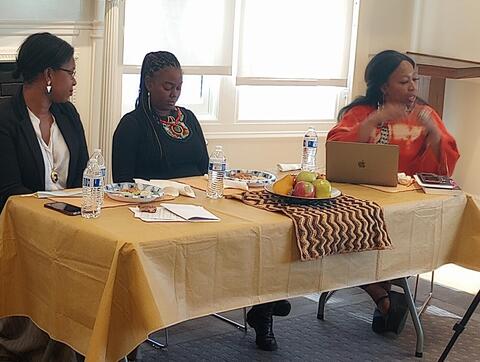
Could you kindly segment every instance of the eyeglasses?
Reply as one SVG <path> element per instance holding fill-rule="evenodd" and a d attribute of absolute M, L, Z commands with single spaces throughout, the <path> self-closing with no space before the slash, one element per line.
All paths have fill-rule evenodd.
<path fill-rule="evenodd" d="M 68 73 L 72 78 L 75 78 L 76 74 L 76 70 L 71 70 L 63 68 L 58 68 L 58 70 L 64 71 Z"/>

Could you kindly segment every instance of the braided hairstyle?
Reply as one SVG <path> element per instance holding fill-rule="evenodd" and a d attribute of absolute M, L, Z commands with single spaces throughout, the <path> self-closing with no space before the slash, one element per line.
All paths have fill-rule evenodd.
<path fill-rule="evenodd" d="M 366 68 L 364 77 L 367 87 L 366 94 L 357 98 L 349 104 L 341 109 L 338 115 L 338 120 L 340 120 L 347 111 L 357 105 L 370 105 L 374 107 L 383 104 L 383 93 L 381 88 L 388 80 L 391 74 L 395 71 L 402 61 L 408 61 L 415 69 L 415 63 L 412 58 L 404 54 L 394 50 L 386 50 L 377 54 L 371 59 Z M 421 99 L 420 103 L 425 103 Z"/>
<path fill-rule="evenodd" d="M 74 53 L 73 47 L 65 41 L 50 33 L 46 32 L 32 34 L 27 37 L 20 47 L 18 53 L 16 61 L 16 70 L 12 73 L 15 79 L 22 77 L 25 83 L 30 83 L 47 68 L 58 69 L 72 58 Z"/>
<path fill-rule="evenodd" d="M 154 111 L 150 108 L 148 91 L 146 87 L 146 76 L 152 77 L 156 71 L 170 67 L 181 69 L 180 63 L 173 53 L 165 51 L 158 51 L 156 52 L 151 52 L 146 54 L 142 63 L 141 72 L 139 92 L 135 107 L 136 109 L 140 108 L 147 117 L 148 123 L 153 132 L 159 149 L 160 157 L 163 158 L 164 154 L 163 148 L 154 126 Z M 170 168 L 168 160 L 164 160 L 169 168 Z"/>
<path fill-rule="evenodd" d="M 161 69 L 171 67 L 181 69 L 181 65 L 175 55 L 167 51 L 159 51 L 155 52 L 151 52 L 146 54 L 142 63 L 141 72 L 139 91 L 139 95 L 136 102 L 136 108 L 141 107 L 145 110 L 149 108 L 148 103 L 148 92 L 145 81 L 147 76 L 152 77 L 155 72 Z"/>

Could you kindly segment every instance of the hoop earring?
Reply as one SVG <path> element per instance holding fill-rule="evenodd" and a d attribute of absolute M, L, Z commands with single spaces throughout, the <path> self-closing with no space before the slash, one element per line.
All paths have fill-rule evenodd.
<path fill-rule="evenodd" d="M 51 81 L 48 81 L 46 88 L 47 94 L 50 95 L 51 93 L 52 86 L 51 85 Z"/>
<path fill-rule="evenodd" d="M 147 92 L 147 97 L 148 107 L 150 112 L 152 111 L 151 106 L 150 92 Z"/>
<path fill-rule="evenodd" d="M 382 98 L 381 102 L 379 101 L 377 101 L 377 109 L 378 111 L 383 110 L 385 102 L 385 95 L 382 91 Z"/>

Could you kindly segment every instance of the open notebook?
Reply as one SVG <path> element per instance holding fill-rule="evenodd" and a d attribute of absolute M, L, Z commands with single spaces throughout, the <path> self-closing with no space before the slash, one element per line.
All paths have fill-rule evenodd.
<path fill-rule="evenodd" d="M 163 203 L 157 207 L 155 213 L 147 212 L 142 212 L 136 207 L 130 207 L 130 210 L 135 213 L 135 217 L 139 218 L 144 221 L 151 222 L 186 222 L 184 221 L 193 222 L 205 222 L 218 221 L 221 219 L 216 216 L 201 206 L 184 204 L 175 204 Z"/>

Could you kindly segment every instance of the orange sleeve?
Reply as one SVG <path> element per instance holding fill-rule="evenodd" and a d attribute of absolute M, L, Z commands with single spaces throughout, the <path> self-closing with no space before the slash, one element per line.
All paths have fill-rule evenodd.
<path fill-rule="evenodd" d="M 419 164 L 421 165 L 420 169 L 425 170 L 431 170 L 437 174 L 452 175 L 457 162 L 460 156 L 455 140 L 451 134 L 448 131 L 439 115 L 430 106 L 432 118 L 441 134 L 440 149 L 440 158 L 439 160 L 429 146 L 427 147 L 424 153 L 420 157 Z"/>
<path fill-rule="evenodd" d="M 360 105 L 362 106 L 356 106 L 347 111 L 337 125 L 332 128 L 329 132 L 327 136 L 327 141 L 337 141 L 354 142 L 358 142 L 358 130 L 362 122 L 366 119 L 369 114 L 375 110 L 373 107 Z"/>

